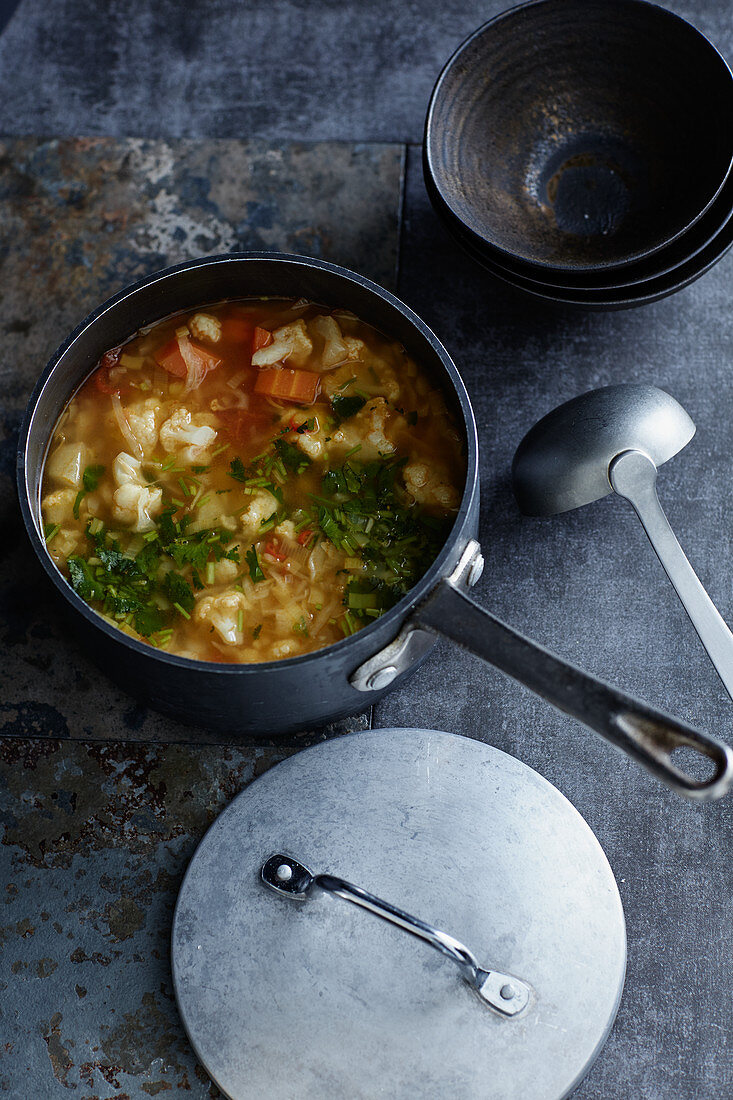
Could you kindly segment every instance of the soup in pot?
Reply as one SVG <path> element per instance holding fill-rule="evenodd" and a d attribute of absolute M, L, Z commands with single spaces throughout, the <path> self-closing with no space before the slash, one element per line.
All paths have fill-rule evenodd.
<path fill-rule="evenodd" d="M 206 661 L 263 662 L 304 654 L 350 636 L 401 600 L 435 559 L 455 518 L 466 474 L 462 439 L 440 393 L 401 346 L 350 314 L 301 301 L 259 299 L 225 303 L 166 319 L 106 353 L 66 407 L 52 435 L 42 481 L 42 511 L 47 551 L 77 593 L 104 618 L 131 636 L 173 654 Z"/>

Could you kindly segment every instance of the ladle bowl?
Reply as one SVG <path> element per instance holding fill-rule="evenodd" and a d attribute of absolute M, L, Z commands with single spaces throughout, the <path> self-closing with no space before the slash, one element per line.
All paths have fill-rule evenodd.
<path fill-rule="evenodd" d="M 733 636 L 691 567 L 670 526 L 658 500 L 656 489 L 657 468 L 684 448 L 695 434 L 695 424 L 679 403 L 667 393 L 649 384 L 622 384 L 593 390 L 569 401 L 550 412 L 529 431 L 515 452 L 512 472 L 514 491 L 520 509 L 528 515 L 551 516 L 591 503 L 615 491 L 630 502 L 729 694 L 733 698 Z"/>

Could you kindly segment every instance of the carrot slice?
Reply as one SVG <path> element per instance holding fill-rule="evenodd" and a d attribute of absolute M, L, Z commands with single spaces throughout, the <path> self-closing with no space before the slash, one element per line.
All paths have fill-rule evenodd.
<path fill-rule="evenodd" d="M 254 352 L 269 345 L 273 341 L 272 332 L 257 325 L 254 330 L 253 347 L 253 352 Z"/>
<path fill-rule="evenodd" d="M 183 378 L 187 377 L 187 369 L 185 361 L 181 353 L 177 337 L 173 337 L 171 341 L 155 352 L 153 356 L 160 367 L 175 376 Z M 220 364 L 221 358 L 197 344 L 190 342 L 191 351 L 201 358 L 207 372 Z"/>
<path fill-rule="evenodd" d="M 180 377 L 186 377 L 187 372 L 185 362 L 181 354 L 177 339 L 175 336 L 172 340 L 154 353 L 154 357 L 159 366 L 171 374 Z"/>
<path fill-rule="evenodd" d="M 254 392 L 280 400 L 291 401 L 297 404 L 307 405 L 312 404 L 318 393 L 320 385 L 320 376 L 313 372 L 283 368 L 261 370 L 255 383 Z"/>

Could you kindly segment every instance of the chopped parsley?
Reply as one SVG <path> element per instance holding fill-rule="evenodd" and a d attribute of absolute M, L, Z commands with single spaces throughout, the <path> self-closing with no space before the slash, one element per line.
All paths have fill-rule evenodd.
<path fill-rule="evenodd" d="M 245 482 L 248 477 L 247 471 L 241 459 L 237 456 L 230 463 L 229 475 L 238 481 Z"/>
<path fill-rule="evenodd" d="M 347 396 L 342 394 L 336 393 L 331 400 L 332 406 L 340 421 L 346 420 L 353 416 L 361 410 L 366 403 L 366 399 L 362 396 L 354 395 Z"/>
<path fill-rule="evenodd" d="M 255 583 L 264 579 L 264 574 L 259 563 L 256 548 L 253 546 L 246 552 L 245 557 L 249 570 L 251 580 Z"/>
<path fill-rule="evenodd" d="M 83 488 L 78 492 L 73 505 L 73 515 L 75 519 L 79 519 L 79 509 L 82 501 L 87 494 L 93 492 L 97 489 L 100 477 L 104 472 L 106 468 L 102 465 L 92 465 L 85 468 L 82 477 L 82 482 Z"/>

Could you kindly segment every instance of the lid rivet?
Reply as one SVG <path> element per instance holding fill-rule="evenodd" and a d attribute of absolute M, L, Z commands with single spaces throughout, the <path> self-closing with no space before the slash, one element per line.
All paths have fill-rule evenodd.
<path fill-rule="evenodd" d="M 514 987 L 509 983 L 507 983 L 502 986 L 500 990 L 500 994 L 503 999 L 508 1001 L 513 999 L 516 995 Z"/>
<path fill-rule="evenodd" d="M 293 875 L 292 867 L 286 864 L 281 864 L 276 871 L 276 878 L 282 882 L 287 882 L 291 880 Z"/>

